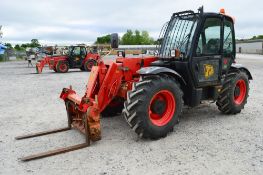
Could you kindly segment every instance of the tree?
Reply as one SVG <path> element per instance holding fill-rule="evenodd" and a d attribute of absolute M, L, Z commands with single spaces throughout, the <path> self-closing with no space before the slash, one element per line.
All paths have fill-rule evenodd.
<path fill-rule="evenodd" d="M 154 39 L 151 37 L 150 37 L 148 32 L 146 31 L 142 31 L 141 36 L 142 34 L 142 44 L 149 45 L 151 45 L 155 43 Z"/>
<path fill-rule="evenodd" d="M 21 46 L 18 44 L 16 44 L 14 48 L 15 50 L 19 51 L 24 50 L 24 46 L 23 48 L 21 44 Z"/>
<path fill-rule="evenodd" d="M 20 45 L 22 46 L 16 45 L 16 49 L 19 49 L 20 46 L 20 50 L 21 48 L 22 50 L 26 48 L 30 48 L 39 47 L 41 46 L 38 40 L 39 39 L 31 39 L 31 42 L 29 43 L 25 43 Z"/>
<path fill-rule="evenodd" d="M 6 43 L 4 44 L 7 48 L 8 49 L 12 49 L 13 48 L 11 44 L 10 43 Z"/>
<path fill-rule="evenodd" d="M 135 30 L 134 43 L 135 44 L 142 44 L 143 42 L 142 37 L 139 30 Z"/>
<path fill-rule="evenodd" d="M 17 43 L 14 48 L 17 49 L 21 48 L 20 47 Z"/>
<path fill-rule="evenodd" d="M 31 44 L 27 43 L 24 43 L 26 44 L 21 44 L 21 47 L 25 49 L 25 48 L 30 47 L 29 45 Z"/>
<path fill-rule="evenodd" d="M 130 45 L 134 44 L 133 35 L 133 31 L 131 30 L 127 30 L 127 32 L 122 36 L 121 40 L 121 44 L 126 45 Z"/>
<path fill-rule="evenodd" d="M 140 32 L 139 30 L 135 30 L 135 32 L 134 32 L 131 30 L 127 30 L 127 31 L 123 36 L 121 39 L 121 44 L 126 45 L 151 45 L 155 43 L 153 38 L 150 37 L 148 32 L 146 31 L 144 31 Z"/>
<path fill-rule="evenodd" d="M 20 50 L 20 47 L 17 43 L 14 48 L 17 50 Z"/>
<path fill-rule="evenodd" d="M 109 34 L 104 36 L 98 37 L 97 38 L 97 39 L 95 43 L 96 44 L 109 44 L 111 39 L 111 37 Z"/>
<path fill-rule="evenodd" d="M 33 47 L 40 47 L 41 45 L 39 43 L 38 39 L 31 39 L 31 41 L 30 46 Z"/>
<path fill-rule="evenodd" d="M 258 36 L 254 36 L 250 39 L 263 39 L 263 35 L 259 35 Z"/>

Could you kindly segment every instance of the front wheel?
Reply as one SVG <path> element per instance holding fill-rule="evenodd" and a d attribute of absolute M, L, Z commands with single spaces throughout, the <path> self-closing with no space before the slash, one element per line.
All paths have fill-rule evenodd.
<path fill-rule="evenodd" d="M 56 66 L 56 69 L 58 73 L 64 73 L 68 72 L 69 68 L 69 64 L 65 61 L 59 61 Z"/>
<path fill-rule="evenodd" d="M 85 71 L 91 71 L 92 67 L 98 63 L 95 61 L 96 60 L 90 59 L 84 63 L 84 67 Z"/>
<path fill-rule="evenodd" d="M 53 67 L 54 72 L 58 72 L 55 66 L 54 69 Z"/>
<path fill-rule="evenodd" d="M 140 81 L 133 84 L 132 90 L 128 92 L 127 100 L 124 104 L 123 114 L 131 128 L 141 137 L 155 139 L 166 136 L 168 132 L 172 131 L 175 124 L 177 123 L 182 112 L 183 101 L 182 98 L 183 93 L 178 82 L 172 77 L 167 75 L 155 75 L 151 76 L 143 77 Z"/>
<path fill-rule="evenodd" d="M 218 109 L 222 112 L 226 114 L 233 114 L 240 113 L 241 111 L 244 107 L 247 102 L 248 95 L 249 89 L 249 82 L 248 77 L 245 73 L 240 71 L 241 72 L 232 73 L 228 74 L 224 82 L 223 87 L 219 95 L 217 102 Z"/>

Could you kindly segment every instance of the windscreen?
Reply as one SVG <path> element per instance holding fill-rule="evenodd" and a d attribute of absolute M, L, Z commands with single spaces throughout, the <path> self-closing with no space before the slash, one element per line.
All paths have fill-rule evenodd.
<path fill-rule="evenodd" d="M 191 43 L 193 35 L 194 34 L 198 19 L 196 14 L 184 14 L 182 15 L 173 15 L 170 21 L 164 25 L 164 26 L 160 34 L 160 37 L 158 41 L 160 42 L 160 46 L 158 50 L 158 55 L 159 53 L 160 58 L 171 58 L 171 50 L 175 50 L 176 49 L 180 50 L 180 52 L 186 55 L 189 50 Z"/>
<path fill-rule="evenodd" d="M 69 56 L 71 53 L 72 55 L 72 53 L 74 49 L 74 47 L 73 46 L 69 46 L 68 51 Z"/>

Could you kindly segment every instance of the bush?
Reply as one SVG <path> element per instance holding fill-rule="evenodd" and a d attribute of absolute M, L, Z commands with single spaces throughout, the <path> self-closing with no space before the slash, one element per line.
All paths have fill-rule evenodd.
<path fill-rule="evenodd" d="M 0 56 L 0 62 L 5 61 L 5 55 L 3 54 L 1 55 Z"/>

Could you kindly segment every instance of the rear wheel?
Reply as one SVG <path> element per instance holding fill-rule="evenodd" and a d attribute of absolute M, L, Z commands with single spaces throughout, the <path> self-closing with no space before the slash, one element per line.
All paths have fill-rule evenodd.
<path fill-rule="evenodd" d="M 64 73 L 68 72 L 69 66 L 69 64 L 65 61 L 59 61 L 56 66 L 56 69 L 58 73 Z"/>
<path fill-rule="evenodd" d="M 95 65 L 96 65 L 97 62 L 95 60 L 91 59 L 89 59 L 89 60 L 85 62 L 84 67 L 85 71 L 91 71 L 92 67 Z"/>
<path fill-rule="evenodd" d="M 240 113 L 241 111 L 244 107 L 247 102 L 248 95 L 249 89 L 249 85 L 248 76 L 243 72 L 234 72 L 236 73 L 232 73 L 228 74 L 223 85 L 223 87 L 219 95 L 219 97 L 216 104 L 217 104 L 219 110 L 224 113 L 227 114 L 233 114 Z"/>
<path fill-rule="evenodd" d="M 128 91 L 127 100 L 124 104 L 123 114 L 131 128 L 141 137 L 155 139 L 166 136 L 168 132 L 172 131 L 174 126 L 179 120 L 179 116 L 181 115 L 183 103 L 182 97 L 183 93 L 178 82 L 170 76 L 164 75 L 156 75 L 144 77 L 138 82 L 133 85 L 132 91 Z"/>
<path fill-rule="evenodd" d="M 81 66 L 80 69 L 81 71 L 85 71 L 84 66 Z"/>

